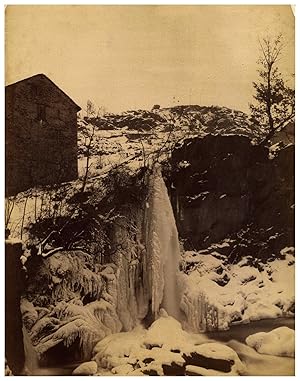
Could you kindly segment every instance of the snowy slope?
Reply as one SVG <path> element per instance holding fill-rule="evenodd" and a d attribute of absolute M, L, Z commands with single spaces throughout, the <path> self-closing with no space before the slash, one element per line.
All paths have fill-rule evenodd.
<path fill-rule="evenodd" d="M 100 173 L 103 168 L 109 165 L 114 166 L 119 164 L 128 157 L 134 157 L 142 166 L 145 158 L 164 147 L 170 149 L 177 142 L 184 138 L 195 136 L 203 136 L 210 134 L 233 135 L 231 134 L 243 135 L 255 139 L 259 138 L 261 132 L 252 122 L 248 115 L 242 112 L 223 107 L 190 105 L 159 109 L 154 111 L 141 110 L 127 111 L 121 114 L 109 114 L 96 118 L 86 118 L 78 120 L 78 138 L 79 170 L 82 175 L 86 167 L 86 158 L 87 152 L 86 148 L 89 143 L 89 138 L 93 132 L 93 140 L 90 152 L 92 157 L 90 173 L 95 174 Z"/>

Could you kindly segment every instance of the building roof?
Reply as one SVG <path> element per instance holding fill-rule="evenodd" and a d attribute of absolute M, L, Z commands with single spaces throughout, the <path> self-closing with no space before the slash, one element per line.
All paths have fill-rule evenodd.
<path fill-rule="evenodd" d="M 39 77 L 45 79 L 58 89 L 60 93 L 64 96 L 70 101 L 71 101 L 76 108 L 77 110 L 77 112 L 81 110 L 81 107 L 76 104 L 65 92 L 61 89 L 51 80 L 45 75 L 45 74 L 41 73 L 26 78 L 13 83 L 6 86 L 6 88 L 9 88 L 17 84 Z"/>

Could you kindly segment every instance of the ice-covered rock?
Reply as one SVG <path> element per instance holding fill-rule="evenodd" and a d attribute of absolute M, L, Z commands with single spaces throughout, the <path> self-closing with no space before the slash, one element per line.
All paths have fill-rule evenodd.
<path fill-rule="evenodd" d="M 205 368 L 211 372 L 219 372 L 225 375 L 233 375 L 242 374 L 244 370 L 243 365 L 235 351 L 225 345 L 214 342 L 207 343 L 207 337 L 203 335 L 191 334 L 183 330 L 180 323 L 170 316 L 161 316 L 146 330 L 140 327 L 132 331 L 111 335 L 100 341 L 94 348 L 94 359 L 98 365 L 98 374 L 104 374 L 107 369 L 113 374 L 126 375 L 187 375 L 188 366 L 195 366 Z"/>
<path fill-rule="evenodd" d="M 206 368 L 214 372 L 221 372 L 232 375 L 236 375 L 240 374 L 244 371 L 244 367 L 241 361 L 235 351 L 229 347 L 225 345 L 217 343 L 206 343 L 194 347 L 190 353 L 184 353 L 183 356 L 186 361 L 187 368 L 186 366 L 187 371 L 192 371 L 191 366 L 194 367 Z"/>
<path fill-rule="evenodd" d="M 246 344 L 255 349 L 258 353 L 273 355 L 278 356 L 295 357 L 295 331 L 287 327 L 279 327 L 267 333 L 266 332 L 262 332 L 251 335 L 246 338 Z"/>
<path fill-rule="evenodd" d="M 90 362 L 85 362 L 81 364 L 76 368 L 73 370 L 72 375 L 77 376 L 87 376 L 96 374 L 97 370 L 97 363 L 94 361 L 88 361 Z"/>
<path fill-rule="evenodd" d="M 170 316 L 163 316 L 154 322 L 147 331 L 144 342 L 147 348 L 157 347 L 161 347 L 175 350 L 184 347 L 188 340 L 188 333 L 182 330 L 181 323 L 177 321 L 177 320 Z"/>

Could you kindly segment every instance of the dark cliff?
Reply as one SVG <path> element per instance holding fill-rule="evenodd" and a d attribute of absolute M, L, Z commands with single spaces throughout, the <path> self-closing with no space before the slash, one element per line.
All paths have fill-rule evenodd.
<path fill-rule="evenodd" d="M 264 247 L 259 249 L 261 256 L 270 256 L 274 250 L 294 244 L 294 146 L 290 145 L 278 152 L 274 157 L 270 156 L 268 147 L 252 145 L 250 140 L 246 137 L 240 136 L 207 136 L 203 138 L 186 139 L 183 144 L 175 149 L 172 156 L 170 170 L 166 176 L 180 236 L 185 242 L 185 249 L 202 249 L 227 237 L 237 238 L 237 234 L 247 240 L 257 240 L 265 243 Z M 250 245 L 246 245 L 248 249 L 243 253 L 258 255 L 258 253 L 250 253 Z M 240 252 L 244 250 L 242 244 Z"/>

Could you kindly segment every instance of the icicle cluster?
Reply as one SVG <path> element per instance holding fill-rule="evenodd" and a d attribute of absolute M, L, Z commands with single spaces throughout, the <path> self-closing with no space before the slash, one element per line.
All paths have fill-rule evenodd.
<path fill-rule="evenodd" d="M 118 315 L 123 326 L 123 330 L 128 331 L 132 329 L 146 316 L 148 310 L 149 290 L 147 276 L 147 260 L 144 246 L 140 241 L 142 233 L 142 228 L 137 229 L 137 235 L 134 240 L 129 231 L 120 226 L 116 226 L 115 239 L 117 241 L 122 242 L 124 248 L 118 250 L 114 259 L 117 269 L 116 273 L 118 289 L 117 290 L 117 307 Z M 134 219 L 140 224 L 143 217 L 139 210 Z"/>
<path fill-rule="evenodd" d="M 218 330 L 219 322 L 219 312 L 216 306 L 212 305 L 209 301 L 207 297 L 204 293 L 199 292 L 198 294 L 193 296 L 184 294 L 181 300 L 180 308 L 184 311 L 186 317 L 186 321 L 184 323 L 184 328 L 190 331 L 195 332 L 204 331 L 202 332 Z"/>
<path fill-rule="evenodd" d="M 121 331 L 122 325 L 116 312 L 117 302 L 117 282 L 115 272 L 116 267 L 112 264 L 100 266 L 92 266 L 90 257 L 84 253 L 79 251 L 57 253 L 43 262 L 43 271 L 48 277 L 48 298 L 51 302 L 47 308 L 39 307 L 35 300 L 39 303 L 40 299 L 36 289 L 27 292 L 27 296 L 34 302 L 29 302 L 25 297 L 22 301 L 22 314 L 24 323 L 35 349 L 39 355 L 61 342 L 67 347 L 73 344 L 78 337 L 84 359 L 89 358 L 95 342 L 110 334 Z M 88 300 L 84 301 L 86 296 Z"/>

